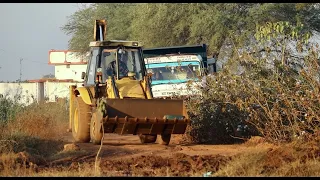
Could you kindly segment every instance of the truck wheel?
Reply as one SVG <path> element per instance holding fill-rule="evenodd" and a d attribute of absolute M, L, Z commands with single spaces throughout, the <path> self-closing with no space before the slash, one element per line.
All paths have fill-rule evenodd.
<path fill-rule="evenodd" d="M 156 142 L 157 136 L 158 135 L 139 135 L 139 136 L 141 143 L 152 143 Z"/>
<path fill-rule="evenodd" d="M 81 97 L 76 97 L 74 101 L 74 105 L 75 109 L 72 118 L 72 123 L 71 121 L 72 127 L 72 133 L 75 140 L 75 142 L 84 143 L 86 143 L 90 141 L 90 125 L 89 125 L 91 117 L 91 107 L 84 102 Z"/>
<path fill-rule="evenodd" d="M 90 130 L 90 134 L 91 142 L 96 145 L 101 144 L 102 136 L 103 138 L 102 127 L 102 113 L 98 111 L 94 111 L 92 114 L 91 121 Z"/>
<path fill-rule="evenodd" d="M 163 145 L 168 145 L 170 143 L 171 135 L 172 134 L 161 134 L 161 139 L 159 143 Z"/>

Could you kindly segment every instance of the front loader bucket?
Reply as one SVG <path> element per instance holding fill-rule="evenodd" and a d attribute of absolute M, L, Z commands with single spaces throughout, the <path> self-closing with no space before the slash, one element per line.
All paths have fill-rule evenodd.
<path fill-rule="evenodd" d="M 187 126 L 190 122 L 184 104 L 183 100 L 150 99 L 107 99 L 107 116 L 103 118 L 104 132 L 107 133 L 130 134 L 184 134 Z"/>

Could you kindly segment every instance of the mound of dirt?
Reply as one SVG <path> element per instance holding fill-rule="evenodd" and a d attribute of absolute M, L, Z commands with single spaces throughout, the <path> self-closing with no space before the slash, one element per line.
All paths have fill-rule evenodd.
<path fill-rule="evenodd" d="M 64 147 L 63 151 L 65 152 L 68 151 L 79 151 L 80 149 L 80 148 L 77 144 L 73 143 L 71 144 L 65 144 Z"/>

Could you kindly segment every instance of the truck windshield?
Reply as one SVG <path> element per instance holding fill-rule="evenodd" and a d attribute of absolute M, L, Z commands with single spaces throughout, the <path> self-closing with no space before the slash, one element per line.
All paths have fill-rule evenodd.
<path fill-rule="evenodd" d="M 185 82 L 189 80 L 198 80 L 198 78 L 200 71 L 200 63 L 197 61 L 190 61 L 186 62 L 173 62 L 146 64 L 147 70 L 148 72 L 153 74 L 152 79 L 152 84 L 158 84 L 177 83 L 181 83 Z"/>

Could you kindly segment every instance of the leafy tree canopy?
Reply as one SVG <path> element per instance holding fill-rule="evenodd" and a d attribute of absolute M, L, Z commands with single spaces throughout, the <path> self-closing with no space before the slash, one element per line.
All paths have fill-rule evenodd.
<path fill-rule="evenodd" d="M 169 46 L 200 44 L 205 43 L 209 45 L 209 54 L 220 51 L 226 40 L 231 39 L 237 45 L 243 45 L 250 38 L 252 38 L 256 30 L 257 25 L 261 25 L 267 22 L 273 22 L 286 21 L 295 24 L 303 23 L 305 29 L 316 31 L 320 31 L 320 19 L 319 15 L 320 11 L 319 4 L 311 3 L 209 3 L 107 3 L 96 3 L 79 10 L 69 17 L 67 23 L 61 28 L 65 33 L 73 36 L 69 42 L 69 49 L 83 50 L 84 51 L 88 50 L 89 42 L 93 40 L 93 24 L 95 19 L 107 19 L 107 39 L 136 40 L 143 42 L 145 48 Z"/>

